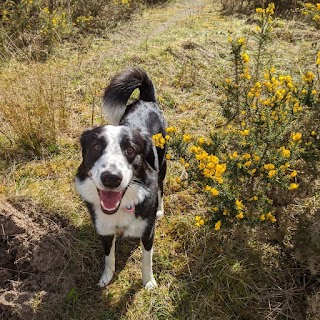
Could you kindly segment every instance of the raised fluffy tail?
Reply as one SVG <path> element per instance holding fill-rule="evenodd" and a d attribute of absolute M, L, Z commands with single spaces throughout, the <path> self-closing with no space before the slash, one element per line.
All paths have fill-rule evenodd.
<path fill-rule="evenodd" d="M 140 68 L 134 67 L 127 69 L 113 77 L 110 82 L 108 86 L 105 90 L 103 98 L 103 111 L 107 116 L 110 123 L 114 125 L 118 125 L 121 119 L 125 112 L 128 99 L 129 99 L 132 93 L 135 89 L 139 88 L 140 94 L 139 100 L 152 102 L 156 102 L 155 91 L 153 84 L 151 80 L 148 76 L 145 71 Z"/>

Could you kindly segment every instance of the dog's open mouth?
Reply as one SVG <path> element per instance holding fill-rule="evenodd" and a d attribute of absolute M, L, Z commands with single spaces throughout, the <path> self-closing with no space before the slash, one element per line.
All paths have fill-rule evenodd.
<path fill-rule="evenodd" d="M 112 214 L 116 212 L 118 209 L 120 205 L 124 192 L 125 191 L 109 191 L 99 190 L 98 188 L 98 195 L 99 193 L 101 207 L 104 213 L 108 214 Z"/>

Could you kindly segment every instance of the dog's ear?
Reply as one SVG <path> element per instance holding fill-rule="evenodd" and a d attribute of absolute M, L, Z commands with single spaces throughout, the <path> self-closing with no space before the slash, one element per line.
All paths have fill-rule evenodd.
<path fill-rule="evenodd" d="M 81 134 L 80 138 L 80 142 L 82 150 L 82 156 L 84 160 L 85 156 L 87 145 L 88 138 L 91 134 L 92 129 L 88 129 L 86 130 Z"/>

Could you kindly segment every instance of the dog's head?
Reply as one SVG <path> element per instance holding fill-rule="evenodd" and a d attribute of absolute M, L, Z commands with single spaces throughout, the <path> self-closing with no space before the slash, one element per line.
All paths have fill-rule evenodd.
<path fill-rule="evenodd" d="M 107 126 L 98 127 L 91 130 L 86 130 L 81 136 L 80 140 L 82 148 L 82 163 L 79 169 L 82 175 L 92 180 L 97 190 L 99 196 L 102 211 L 107 214 L 114 214 L 118 209 L 122 199 L 129 185 L 142 178 L 150 168 L 155 166 L 151 138 L 143 136 L 138 130 L 133 130 L 126 126 L 119 126 L 105 125 Z"/>

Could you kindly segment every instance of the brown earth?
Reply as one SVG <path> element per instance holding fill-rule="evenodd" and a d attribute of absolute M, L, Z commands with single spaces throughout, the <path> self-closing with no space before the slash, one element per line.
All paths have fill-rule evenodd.
<path fill-rule="evenodd" d="M 46 301 L 52 302 L 65 297 L 74 284 L 74 278 L 66 270 L 70 260 L 72 239 L 70 229 L 66 220 L 62 218 L 50 215 L 40 209 L 36 209 L 25 201 L 13 203 L 0 199 L 0 318 L 4 320 L 31 319 L 36 315 L 37 306 Z"/>

